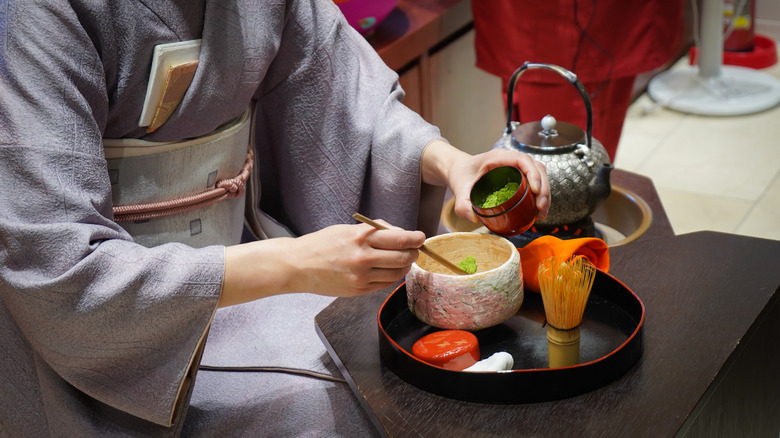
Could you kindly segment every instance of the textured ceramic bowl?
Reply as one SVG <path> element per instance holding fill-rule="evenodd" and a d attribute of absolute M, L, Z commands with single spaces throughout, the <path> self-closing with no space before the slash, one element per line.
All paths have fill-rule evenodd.
<path fill-rule="evenodd" d="M 480 220 L 490 231 L 503 236 L 513 236 L 518 235 L 529 229 L 534 223 L 537 212 L 535 197 L 525 176 L 517 167 L 506 166 L 493 169 L 484 174 L 472 187 L 470 195 L 473 210 Z M 519 186 L 513 195 L 500 204 L 489 208 L 482 207 L 489 195 L 505 186 L 509 182 L 516 182 Z"/>
<path fill-rule="evenodd" d="M 514 244 L 502 237 L 490 234 L 464 233 L 450 233 L 431 237 L 424 242 L 429 248 L 456 264 L 471 255 L 476 259 L 477 271 L 469 275 L 454 275 L 444 266 L 422 253 L 406 275 L 406 287 L 409 309 L 422 322 L 441 329 L 457 329 L 474 331 L 497 325 L 514 315 L 521 307 L 524 296 L 519 253 Z"/>

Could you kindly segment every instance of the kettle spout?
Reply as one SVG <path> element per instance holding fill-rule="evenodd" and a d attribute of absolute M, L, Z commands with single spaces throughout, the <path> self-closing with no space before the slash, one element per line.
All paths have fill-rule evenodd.
<path fill-rule="evenodd" d="M 599 169 L 597 173 L 596 182 L 594 182 L 598 185 L 604 185 L 608 187 L 611 186 L 610 182 L 610 178 L 611 172 L 614 168 L 614 165 L 611 163 L 604 163 Z"/>
<path fill-rule="evenodd" d="M 611 192 L 611 187 L 610 178 L 611 172 L 614 168 L 614 165 L 610 163 L 604 163 L 598 170 L 595 176 L 591 181 L 589 187 L 587 204 L 593 206 L 595 206 L 607 198 Z"/>

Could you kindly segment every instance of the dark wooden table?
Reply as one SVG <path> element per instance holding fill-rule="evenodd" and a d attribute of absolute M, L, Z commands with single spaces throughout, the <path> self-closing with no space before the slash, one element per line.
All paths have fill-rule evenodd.
<path fill-rule="evenodd" d="M 615 381 L 586 394 L 552 402 L 511 405 L 499 405 L 464 402 L 426 392 L 403 381 L 381 363 L 378 346 L 377 311 L 390 290 L 352 299 L 338 299 L 316 317 L 317 331 L 381 435 L 397 437 L 602 436 L 726 436 L 777 437 L 780 430 L 780 287 L 780 242 L 713 232 L 696 233 L 647 239 L 611 249 L 611 273 L 636 293 L 645 303 L 644 352 L 636 366 Z"/>

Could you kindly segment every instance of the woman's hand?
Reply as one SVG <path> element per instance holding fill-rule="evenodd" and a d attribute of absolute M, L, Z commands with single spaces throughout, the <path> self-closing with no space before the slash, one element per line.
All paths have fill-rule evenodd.
<path fill-rule="evenodd" d="M 448 185 L 456 200 L 454 210 L 457 215 L 476 223 L 478 218 L 471 208 L 470 197 L 471 188 L 476 181 L 489 170 L 503 166 L 516 166 L 527 176 L 532 192 L 536 195 L 537 219 L 542 219 L 546 217 L 549 210 L 550 189 L 545 166 L 540 162 L 535 160 L 529 155 L 521 152 L 499 149 L 495 149 L 473 156 L 462 151 L 443 141 L 435 141 L 430 143 L 423 154 L 423 180 L 427 183 L 438 185 Z"/>
<path fill-rule="evenodd" d="M 389 230 L 378 230 L 366 224 L 348 225 L 336 225 L 296 238 L 279 238 L 226 247 L 225 274 L 222 294 L 219 303 L 221 307 L 246 302 L 267 296 L 284 293 L 309 292 L 331 296 L 355 296 L 392 286 L 402 279 L 418 256 L 418 248 L 424 243 L 425 235 L 420 231 L 407 231 L 393 227 L 380 220 Z"/>

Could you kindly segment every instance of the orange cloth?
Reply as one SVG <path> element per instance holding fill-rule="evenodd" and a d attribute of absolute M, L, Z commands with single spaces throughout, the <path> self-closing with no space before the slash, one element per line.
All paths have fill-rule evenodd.
<path fill-rule="evenodd" d="M 609 255 L 608 246 L 603 240 L 596 238 L 579 238 L 567 240 L 563 240 L 553 236 L 542 236 L 535 239 L 520 249 L 521 265 L 524 284 L 524 290 L 540 293 L 540 288 L 538 280 L 538 266 L 544 260 L 553 256 L 564 256 L 581 255 L 589 259 L 594 266 L 600 270 L 608 273 L 609 265 Z"/>

